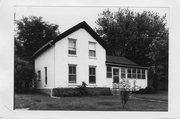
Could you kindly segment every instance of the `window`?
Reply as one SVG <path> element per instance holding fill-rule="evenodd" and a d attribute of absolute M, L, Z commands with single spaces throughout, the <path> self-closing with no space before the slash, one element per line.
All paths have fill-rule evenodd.
<path fill-rule="evenodd" d="M 112 67 L 108 66 L 107 67 L 107 78 L 112 78 Z"/>
<path fill-rule="evenodd" d="M 89 42 L 89 56 L 92 57 L 96 57 L 96 43 L 92 42 Z"/>
<path fill-rule="evenodd" d="M 143 79 L 147 78 L 145 76 L 145 71 L 146 70 L 142 69 L 142 79 Z"/>
<path fill-rule="evenodd" d="M 132 72 L 131 68 L 128 68 L 128 78 L 132 78 Z"/>
<path fill-rule="evenodd" d="M 113 83 L 119 83 L 119 69 L 117 68 L 113 68 Z"/>
<path fill-rule="evenodd" d="M 89 69 L 89 83 L 93 84 L 96 83 L 96 67 L 94 66 L 90 66 Z"/>
<path fill-rule="evenodd" d="M 37 72 L 37 80 L 40 81 L 41 79 L 41 71 L 39 69 Z"/>
<path fill-rule="evenodd" d="M 47 67 L 44 67 L 45 71 L 45 85 L 47 85 Z"/>
<path fill-rule="evenodd" d="M 76 83 L 76 65 L 69 65 L 69 83 Z"/>
<path fill-rule="evenodd" d="M 121 68 L 121 78 L 126 78 L 126 73 L 125 68 Z"/>
<path fill-rule="evenodd" d="M 136 78 L 136 69 L 134 67 L 132 70 L 132 78 Z"/>
<path fill-rule="evenodd" d="M 69 38 L 69 45 L 68 50 L 68 54 L 72 55 L 76 55 L 76 39 L 73 39 Z"/>
<path fill-rule="evenodd" d="M 142 78 L 141 71 L 141 69 L 137 69 L 137 78 L 140 79 Z"/>

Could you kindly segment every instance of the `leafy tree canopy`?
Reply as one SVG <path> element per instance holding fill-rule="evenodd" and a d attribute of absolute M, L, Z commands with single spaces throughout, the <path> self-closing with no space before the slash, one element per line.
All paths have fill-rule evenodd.
<path fill-rule="evenodd" d="M 43 21 L 42 17 L 30 16 L 28 17 L 24 17 L 20 20 L 15 21 L 16 27 L 17 25 L 15 39 L 15 43 L 17 46 L 18 47 L 17 52 L 18 53 L 17 55 L 22 57 L 26 59 L 27 59 L 31 56 L 32 56 L 35 51 L 36 51 L 42 46 L 49 41 L 55 38 L 59 33 L 58 29 L 58 25 L 53 24 L 49 24 L 48 22 Z"/>
<path fill-rule="evenodd" d="M 32 88 L 33 82 L 36 77 L 36 75 L 34 71 L 34 67 L 30 59 L 33 54 L 42 46 L 49 41 L 54 39 L 59 33 L 58 29 L 58 25 L 52 24 L 49 23 L 42 20 L 42 17 L 31 16 L 29 17 L 24 17 L 20 20 L 15 21 L 16 28 L 15 29 L 15 39 L 14 46 L 15 44 L 14 50 L 15 48 L 14 67 L 14 82 L 15 92 L 21 93 L 19 92 L 25 92 Z"/>
<path fill-rule="evenodd" d="M 98 26 L 95 31 L 106 41 L 108 47 L 107 54 L 111 55 L 120 56 L 124 56 L 134 61 L 140 65 L 145 66 L 150 66 L 152 55 L 150 56 L 148 55 L 151 50 L 152 41 L 153 41 L 157 40 L 161 38 L 163 41 L 165 36 L 163 36 L 167 33 L 166 24 L 166 14 L 162 17 L 159 16 L 158 13 L 148 12 L 150 11 L 144 11 L 141 13 L 137 13 L 131 10 L 127 9 L 120 9 L 116 12 L 112 12 L 108 9 L 99 14 L 99 17 L 96 22 Z"/>

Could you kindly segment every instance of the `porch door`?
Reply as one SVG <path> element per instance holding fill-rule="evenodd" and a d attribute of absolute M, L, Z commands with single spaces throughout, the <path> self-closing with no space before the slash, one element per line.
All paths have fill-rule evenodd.
<path fill-rule="evenodd" d="M 119 83 L 119 69 L 117 68 L 113 68 L 113 83 Z"/>

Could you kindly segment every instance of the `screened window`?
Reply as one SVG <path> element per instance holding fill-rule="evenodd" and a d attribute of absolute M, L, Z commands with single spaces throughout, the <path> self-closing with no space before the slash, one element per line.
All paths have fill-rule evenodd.
<path fill-rule="evenodd" d="M 112 67 L 108 66 L 107 67 L 107 78 L 112 78 Z"/>
<path fill-rule="evenodd" d="M 142 78 L 141 71 L 141 69 L 137 69 L 137 78 L 140 79 Z"/>
<path fill-rule="evenodd" d="M 131 68 L 128 68 L 128 78 L 132 78 L 132 72 Z"/>
<path fill-rule="evenodd" d="M 76 55 L 76 39 L 70 39 L 69 37 L 69 41 L 68 52 L 70 55 Z"/>
<path fill-rule="evenodd" d="M 126 73 L 125 68 L 121 68 L 121 78 L 126 78 Z"/>
<path fill-rule="evenodd" d="M 136 78 L 137 73 L 136 75 L 136 69 L 134 67 L 132 70 L 132 78 Z"/>
<path fill-rule="evenodd" d="M 76 83 L 76 65 L 69 65 L 69 83 Z"/>
<path fill-rule="evenodd" d="M 89 83 L 93 83 L 92 84 L 96 83 L 96 67 L 94 66 L 90 66 L 89 69 Z"/>
<path fill-rule="evenodd" d="M 47 67 L 44 67 L 45 71 L 45 83 L 47 86 Z"/>
<path fill-rule="evenodd" d="M 92 57 L 96 57 L 96 43 L 92 42 L 89 42 L 89 56 Z"/>

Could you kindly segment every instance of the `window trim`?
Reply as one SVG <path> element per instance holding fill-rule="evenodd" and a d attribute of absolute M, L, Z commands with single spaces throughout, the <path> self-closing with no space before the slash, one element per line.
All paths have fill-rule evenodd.
<path fill-rule="evenodd" d="M 89 66 L 89 84 L 96 84 L 96 66 L 90 65 Z M 94 75 L 90 75 L 90 68 L 94 68 L 95 70 L 95 74 Z M 93 82 L 90 82 L 90 76 L 94 76 L 95 78 L 95 82 L 91 83 Z"/>
<path fill-rule="evenodd" d="M 106 66 L 106 78 L 113 78 L 112 77 L 112 70 L 112 66 Z M 111 69 L 111 71 L 108 71 L 108 67 L 110 67 Z M 108 73 L 111 74 L 111 76 L 109 77 L 108 77 Z"/>
<path fill-rule="evenodd" d="M 77 65 L 75 64 L 68 64 L 68 83 L 74 84 L 77 83 Z M 75 66 L 75 74 L 70 74 L 70 66 Z M 73 76 L 75 76 L 75 81 L 70 81 L 70 75 Z"/>
<path fill-rule="evenodd" d="M 48 66 L 44 67 L 45 75 L 45 86 L 46 86 L 48 82 L 47 75 L 47 67 Z"/>
<path fill-rule="evenodd" d="M 122 67 L 121 68 L 121 78 L 128 78 L 126 76 L 127 72 L 126 73 L 126 68 Z M 124 69 L 124 73 L 123 73 L 122 73 L 122 69 Z M 124 75 L 125 77 L 122 77 L 122 74 L 125 74 Z"/>
<path fill-rule="evenodd" d="M 127 68 L 127 78 L 130 79 L 137 79 L 142 80 L 146 79 L 147 75 L 146 73 L 146 69 L 138 68 Z M 128 69 L 130 69 L 130 73 L 129 74 Z M 133 69 L 135 69 L 135 73 L 134 74 Z M 131 77 L 129 77 L 130 74 Z M 144 69 L 144 74 L 143 72 Z M 138 71 L 139 69 L 139 73 Z"/>
<path fill-rule="evenodd" d="M 37 81 L 41 81 L 41 70 L 38 70 L 37 73 Z"/>
<path fill-rule="evenodd" d="M 68 38 L 68 56 L 77 56 L 77 39 L 73 38 Z M 69 45 L 70 41 L 70 40 L 74 40 L 75 42 L 75 54 L 70 54 L 69 51 L 71 47 L 69 46 L 70 44 Z"/>
<path fill-rule="evenodd" d="M 96 49 L 97 51 L 96 45 L 97 43 L 96 42 L 88 41 L 88 55 L 90 59 L 95 59 L 97 56 L 97 54 Z M 95 46 L 95 50 L 90 50 L 90 44 L 94 44 Z M 95 56 L 90 56 L 90 51 L 95 51 Z"/>

